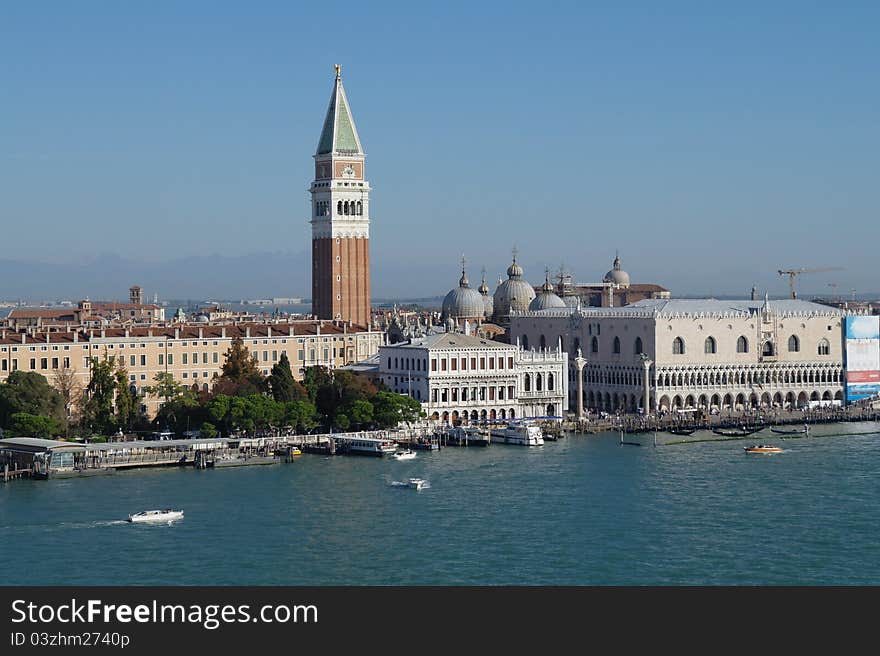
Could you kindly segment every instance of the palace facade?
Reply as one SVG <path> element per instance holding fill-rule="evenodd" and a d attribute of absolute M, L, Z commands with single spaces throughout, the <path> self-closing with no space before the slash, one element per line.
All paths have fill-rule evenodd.
<path fill-rule="evenodd" d="M 486 420 L 549 417 L 563 417 L 568 401 L 568 355 L 562 350 L 526 351 L 516 346 L 458 332 L 442 332 L 379 348 L 378 374 L 391 391 L 408 395 L 421 402 L 429 418 L 437 422 L 457 424 Z"/>
<path fill-rule="evenodd" d="M 813 402 L 842 402 L 844 397 L 843 310 L 800 300 L 776 300 L 648 299 L 621 308 L 567 308 L 514 313 L 511 318 L 510 341 L 538 351 L 555 347 L 560 339 L 569 356 L 569 372 L 573 397 L 572 407 L 576 407 L 579 386 L 584 409 L 635 412 L 647 406 L 651 411 L 692 408 L 735 410 L 753 407 L 801 407 Z"/>

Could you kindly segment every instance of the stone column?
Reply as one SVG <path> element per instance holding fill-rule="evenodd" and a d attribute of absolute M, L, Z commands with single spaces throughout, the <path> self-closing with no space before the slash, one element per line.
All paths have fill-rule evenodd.
<path fill-rule="evenodd" d="M 644 370 L 644 412 L 645 416 L 651 413 L 652 409 L 650 405 L 650 368 L 653 362 L 647 355 L 641 353 Z"/>
<path fill-rule="evenodd" d="M 583 377 L 582 372 L 587 360 L 582 357 L 581 349 L 578 349 L 577 356 L 574 361 L 577 369 L 578 380 L 577 387 L 577 419 L 580 421 L 583 417 L 584 413 L 583 402 Z"/>

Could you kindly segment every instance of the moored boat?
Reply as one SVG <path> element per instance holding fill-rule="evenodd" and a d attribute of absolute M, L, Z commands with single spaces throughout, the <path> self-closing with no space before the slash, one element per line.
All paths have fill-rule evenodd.
<path fill-rule="evenodd" d="M 688 436 L 694 433 L 696 429 L 690 428 L 679 428 L 673 427 L 667 429 L 667 432 L 677 435 Z"/>
<path fill-rule="evenodd" d="M 805 424 L 803 428 L 790 429 L 786 429 L 773 427 L 771 430 L 773 433 L 785 435 L 792 435 L 809 434 L 809 427 Z"/>
<path fill-rule="evenodd" d="M 512 444 L 531 446 L 539 446 L 544 444 L 543 432 L 540 427 L 530 422 L 520 420 L 509 422 L 506 426 L 498 428 L 491 428 L 489 432 L 491 441 Z"/>

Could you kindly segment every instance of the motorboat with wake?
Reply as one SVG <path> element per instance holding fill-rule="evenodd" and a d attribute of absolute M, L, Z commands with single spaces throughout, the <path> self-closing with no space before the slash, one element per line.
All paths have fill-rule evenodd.
<path fill-rule="evenodd" d="M 415 459 L 417 455 L 416 452 L 410 449 L 406 449 L 392 454 L 396 460 L 410 460 Z"/>
<path fill-rule="evenodd" d="M 749 446 L 744 448 L 745 453 L 750 454 L 769 454 L 782 453 L 784 449 L 771 445 L 762 445 L 755 445 Z"/>
<path fill-rule="evenodd" d="M 426 479 L 412 477 L 405 481 L 394 481 L 391 483 L 392 487 L 407 488 L 421 490 L 431 486 Z"/>
<path fill-rule="evenodd" d="M 184 515 L 182 510 L 163 509 L 165 510 L 148 510 L 128 515 L 128 522 L 135 523 L 169 523 L 178 520 L 183 519 Z"/>

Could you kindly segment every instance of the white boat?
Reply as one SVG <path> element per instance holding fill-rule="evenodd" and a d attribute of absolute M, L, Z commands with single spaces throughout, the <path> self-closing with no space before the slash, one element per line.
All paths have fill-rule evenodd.
<path fill-rule="evenodd" d="M 130 514 L 127 520 L 132 523 L 164 523 L 170 522 L 184 518 L 184 514 L 182 510 L 163 509 L 165 510 L 151 510 Z"/>
<path fill-rule="evenodd" d="M 512 444 L 531 446 L 539 446 L 544 444 L 543 432 L 540 427 L 530 422 L 520 420 L 510 422 L 505 426 L 500 428 L 494 427 L 490 429 L 490 433 L 491 441 Z"/>
<path fill-rule="evenodd" d="M 411 460 L 416 458 L 416 452 L 408 449 L 403 451 L 399 451 L 393 454 L 393 457 L 397 460 Z"/>
<path fill-rule="evenodd" d="M 420 490 L 430 487 L 429 481 L 419 478 L 410 478 L 406 481 L 393 481 L 391 484 L 392 487 L 405 488 Z"/>
<path fill-rule="evenodd" d="M 356 437 L 354 438 L 340 438 L 339 443 L 342 448 L 353 454 L 370 455 L 374 456 L 393 455 L 397 450 L 397 446 L 395 442 L 391 440 L 376 438 Z"/>

